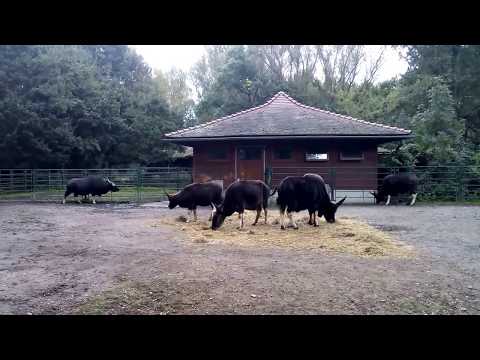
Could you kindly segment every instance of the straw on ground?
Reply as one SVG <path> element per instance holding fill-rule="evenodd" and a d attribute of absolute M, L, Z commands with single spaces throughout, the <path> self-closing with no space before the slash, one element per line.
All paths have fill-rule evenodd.
<path fill-rule="evenodd" d="M 296 221 L 299 226 L 299 231 L 291 228 L 284 230 L 280 229 L 278 216 L 270 216 L 267 225 L 260 219 L 257 226 L 252 226 L 256 212 L 245 211 L 245 228 L 238 231 L 238 217 L 234 215 L 225 219 L 225 222 L 221 228 L 215 231 L 210 229 L 210 222 L 200 218 L 197 222 L 185 223 L 185 217 L 171 217 L 167 216 L 151 225 L 156 226 L 167 225 L 172 226 L 185 233 L 188 239 L 194 243 L 213 244 L 226 244 L 234 246 L 281 247 L 300 250 L 305 250 L 346 253 L 358 256 L 369 257 L 391 257 L 406 258 L 414 256 L 413 248 L 398 241 L 389 234 L 373 227 L 358 219 L 339 216 L 334 224 L 330 224 L 321 219 L 319 228 L 308 225 L 308 214 L 304 212 L 296 214 Z"/>

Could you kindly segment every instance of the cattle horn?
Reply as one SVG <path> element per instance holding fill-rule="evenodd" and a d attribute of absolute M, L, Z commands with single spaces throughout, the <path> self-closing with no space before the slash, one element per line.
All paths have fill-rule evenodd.
<path fill-rule="evenodd" d="M 168 194 L 165 189 L 163 189 L 164 193 L 167 197 L 169 199 L 170 199 L 171 195 Z"/>
<path fill-rule="evenodd" d="M 335 206 L 338 207 L 343 204 L 343 203 L 346 199 L 347 198 L 345 195 L 345 197 L 336 203 Z"/>

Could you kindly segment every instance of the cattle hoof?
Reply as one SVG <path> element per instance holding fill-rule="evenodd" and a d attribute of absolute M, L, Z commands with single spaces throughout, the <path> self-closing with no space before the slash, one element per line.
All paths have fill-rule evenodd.
<path fill-rule="evenodd" d="M 298 227 L 294 227 L 295 230 L 299 230 L 299 228 Z"/>
<path fill-rule="evenodd" d="M 285 230 L 286 229 L 285 226 L 281 226 L 281 230 Z"/>
<path fill-rule="evenodd" d="M 257 223 L 253 223 L 252 226 L 256 226 Z"/>
<path fill-rule="evenodd" d="M 318 224 L 314 224 L 314 227 L 319 227 L 319 225 Z"/>

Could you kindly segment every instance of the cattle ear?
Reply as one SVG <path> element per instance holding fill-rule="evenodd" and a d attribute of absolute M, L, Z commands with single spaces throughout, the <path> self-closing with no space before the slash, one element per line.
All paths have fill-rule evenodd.
<path fill-rule="evenodd" d="M 337 208 L 342 205 L 344 201 L 345 201 L 347 197 L 345 195 L 345 197 L 335 204 L 335 205 Z"/>

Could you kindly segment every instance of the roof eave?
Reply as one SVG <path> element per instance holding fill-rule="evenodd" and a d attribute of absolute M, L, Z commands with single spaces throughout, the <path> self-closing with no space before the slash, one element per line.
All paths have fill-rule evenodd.
<path fill-rule="evenodd" d="M 393 140 L 401 140 L 414 138 L 414 134 L 401 134 L 397 135 L 293 135 L 277 136 L 273 135 L 255 136 L 227 136 L 205 137 L 177 137 L 173 138 L 165 137 L 161 141 L 178 143 L 187 142 L 221 141 L 228 140 L 275 140 L 284 139 L 288 140 L 301 139 L 362 139 Z"/>

